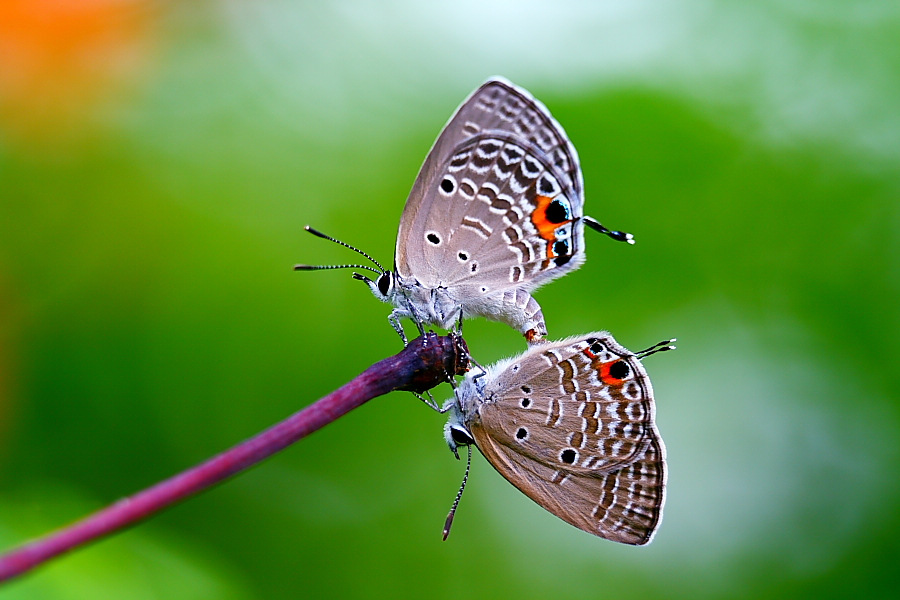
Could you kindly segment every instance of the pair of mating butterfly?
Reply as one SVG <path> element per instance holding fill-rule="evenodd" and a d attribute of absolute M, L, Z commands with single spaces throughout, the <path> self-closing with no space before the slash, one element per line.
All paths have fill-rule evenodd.
<path fill-rule="evenodd" d="M 354 272 L 354 277 L 366 282 L 376 297 L 395 306 L 388 320 L 406 342 L 400 319 L 411 318 L 421 330 L 426 323 L 447 329 L 461 325 L 463 317 L 482 316 L 509 324 L 523 334 L 531 346 L 525 353 L 476 373 L 469 373 L 440 412 L 450 412 L 444 436 L 455 455 L 459 446 L 475 444 L 497 471 L 539 505 L 581 530 L 618 542 L 640 545 L 650 542 L 660 522 L 665 492 L 665 448 L 656 427 L 652 387 L 640 360 L 653 352 L 672 348 L 666 341 L 634 354 L 618 344 L 608 332 L 597 332 L 556 342 L 542 341 L 547 332 L 541 308 L 530 294 L 537 287 L 579 267 L 584 260 L 584 224 L 617 240 L 633 243 L 630 234 L 609 230 L 583 213 L 583 181 L 576 152 L 562 128 L 543 105 L 524 90 L 500 78 L 488 80 L 462 103 L 436 140 L 414 184 L 401 217 L 393 271 L 388 271 L 362 251 L 308 228 L 310 232 L 348 247 L 369 258 L 376 265 L 295 266 L 299 270 L 351 267 L 377 272 L 375 280 Z"/>

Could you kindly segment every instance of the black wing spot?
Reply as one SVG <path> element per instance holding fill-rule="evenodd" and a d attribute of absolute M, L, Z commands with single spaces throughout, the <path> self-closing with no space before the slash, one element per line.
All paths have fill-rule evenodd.
<path fill-rule="evenodd" d="M 426 238 L 427 240 L 434 245 L 440 245 L 441 241 L 440 237 L 435 233 L 427 233 Z"/>
<path fill-rule="evenodd" d="M 557 256 L 554 260 L 554 262 L 557 267 L 562 266 L 566 264 L 573 258 L 569 255 L 563 255 L 561 256 Z"/>
<path fill-rule="evenodd" d="M 455 183 L 450 177 L 445 177 L 442 181 L 440 185 L 441 190 L 447 194 L 452 193 L 456 188 Z"/>
<path fill-rule="evenodd" d="M 570 245 L 568 240 L 564 239 L 563 240 L 559 240 L 554 243 L 553 248 L 554 254 L 560 257 L 569 253 Z"/>
<path fill-rule="evenodd" d="M 560 452 L 560 460 L 567 464 L 573 464 L 577 458 L 577 453 L 574 449 L 568 448 Z"/>
<path fill-rule="evenodd" d="M 545 215 L 548 221 L 552 223 L 561 223 L 571 219 L 569 208 L 565 202 L 557 198 L 552 201 L 546 208 Z"/>
<path fill-rule="evenodd" d="M 519 159 L 523 156 L 523 152 L 517 148 L 507 145 L 504 149 L 505 157 L 510 163 Z"/>
<path fill-rule="evenodd" d="M 539 182 L 539 189 L 542 194 L 550 194 L 554 192 L 555 188 L 552 182 L 545 176 L 542 176 Z M 558 222 L 557 220 L 553 222 Z M 549 213 L 548 218 L 549 220 Z"/>
<path fill-rule="evenodd" d="M 516 433 L 515 435 L 518 440 L 523 440 L 527 439 L 528 435 L 528 431 L 524 428 L 519 428 Z"/>
<path fill-rule="evenodd" d="M 620 360 L 610 365 L 609 374 L 613 377 L 620 380 L 624 379 L 628 377 L 631 371 L 630 366 L 624 361 Z"/>
<path fill-rule="evenodd" d="M 531 400 L 528 398 L 522 398 L 521 402 L 520 403 L 523 408 L 527 408 L 531 405 Z"/>

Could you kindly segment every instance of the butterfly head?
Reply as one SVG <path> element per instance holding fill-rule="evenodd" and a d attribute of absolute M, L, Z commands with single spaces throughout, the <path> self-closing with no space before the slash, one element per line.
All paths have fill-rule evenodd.
<path fill-rule="evenodd" d="M 350 249 L 371 261 L 375 267 L 363 264 L 321 265 L 315 265 L 299 264 L 294 266 L 294 270 L 326 270 L 342 268 L 348 268 L 365 269 L 378 275 L 374 280 L 359 273 L 353 273 L 353 278 L 366 282 L 375 297 L 384 302 L 392 302 L 396 293 L 396 276 L 394 272 L 384 269 L 379 262 L 363 251 L 351 245 L 336 239 L 306 225 L 305 230 L 312 234 Z"/>
<path fill-rule="evenodd" d="M 458 448 L 462 446 L 470 446 L 476 443 L 471 433 L 461 423 L 450 420 L 445 425 L 445 438 L 449 447 L 458 460 L 459 459 Z"/>
<path fill-rule="evenodd" d="M 393 303 L 396 292 L 396 276 L 394 271 L 382 271 L 374 280 L 359 273 L 353 273 L 353 278 L 359 280 L 363 281 L 368 285 L 374 296 L 383 302 Z"/>
<path fill-rule="evenodd" d="M 443 406 L 442 411 L 448 413 L 448 420 L 444 427 L 444 436 L 448 446 L 458 460 L 459 459 L 458 448 L 462 446 L 469 446 L 475 444 L 474 438 L 466 426 L 464 421 L 464 417 L 459 404 L 458 399 L 455 397 L 447 401 Z"/>

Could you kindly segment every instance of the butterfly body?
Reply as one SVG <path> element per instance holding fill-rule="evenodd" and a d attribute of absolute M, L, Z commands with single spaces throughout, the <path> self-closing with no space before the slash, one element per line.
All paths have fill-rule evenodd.
<path fill-rule="evenodd" d="M 395 306 L 388 320 L 405 341 L 400 319 L 411 318 L 421 329 L 427 324 L 449 329 L 466 317 L 481 316 L 508 324 L 534 343 L 548 333 L 542 310 L 531 294 L 540 286 L 579 267 L 584 261 L 584 225 L 618 240 L 633 243 L 631 234 L 609 230 L 583 213 L 584 199 L 583 182 L 578 156 L 564 130 L 544 106 L 523 89 L 502 78 L 492 78 L 473 92 L 460 106 L 442 130 L 424 162 L 408 196 L 399 224 L 393 270 L 357 265 L 331 267 L 296 265 L 299 271 L 347 266 L 359 267 L 379 273 L 375 280 L 355 272 L 353 277 L 365 281 L 376 298 Z M 334 240 L 309 228 L 315 234 Z"/>
<path fill-rule="evenodd" d="M 394 273 L 388 272 L 392 279 L 390 292 L 384 295 L 378 287 L 378 282 L 383 276 L 370 283 L 374 296 L 395 306 L 388 319 L 400 333 L 400 318 L 409 318 L 420 323 L 450 329 L 461 319 L 479 316 L 505 323 L 526 335 L 529 341 L 540 339 L 547 333 L 541 308 L 526 290 L 519 288 L 505 289 L 493 294 L 486 293 L 481 286 L 463 285 L 446 285 L 442 280 L 430 287 L 413 277 L 402 278 Z"/>
<path fill-rule="evenodd" d="M 650 381 L 637 355 L 622 347 L 607 332 L 598 332 L 532 347 L 522 355 L 499 363 L 480 376 L 469 374 L 459 386 L 456 397 L 446 404 L 450 416 L 444 434 L 452 450 L 472 442 L 505 478 L 545 509 L 584 531 L 619 542 L 640 545 L 650 542 L 661 518 L 665 487 L 665 449 L 655 425 L 655 408 Z"/>
<path fill-rule="evenodd" d="M 428 155 L 411 190 L 400 221 L 395 256 L 395 268 L 372 280 L 365 278 L 376 297 L 395 306 L 390 319 L 399 332 L 399 318 L 410 318 L 422 323 L 448 328 L 462 317 L 482 316 L 509 324 L 531 341 L 541 340 L 547 333 L 542 310 L 531 294 L 537 287 L 579 267 L 584 261 L 583 181 L 577 154 L 562 128 L 543 105 L 526 91 L 499 77 L 487 81 L 462 103 L 442 131 Z M 630 235 L 614 231 L 623 239 L 630 241 Z"/>

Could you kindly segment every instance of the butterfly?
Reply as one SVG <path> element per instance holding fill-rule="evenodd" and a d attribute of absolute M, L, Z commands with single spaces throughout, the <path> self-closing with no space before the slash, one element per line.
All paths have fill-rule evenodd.
<path fill-rule="evenodd" d="M 388 320 L 406 343 L 400 318 L 411 318 L 421 330 L 425 323 L 447 329 L 461 325 L 463 318 L 478 316 L 504 322 L 523 334 L 529 343 L 541 340 L 547 333 L 543 312 L 531 294 L 538 287 L 579 267 L 585 259 L 583 234 L 584 224 L 617 240 L 634 243 L 631 234 L 610 230 L 583 213 L 584 196 L 582 175 L 576 151 L 564 131 L 548 110 L 525 90 L 501 78 L 492 78 L 477 89 L 463 102 L 445 126 L 425 160 L 407 200 L 400 220 L 393 270 L 387 270 L 363 251 L 308 227 L 309 232 L 348 247 L 372 261 L 378 269 L 365 265 L 295 265 L 296 271 L 350 267 L 371 270 L 378 275 L 373 279 L 356 272 L 353 276 L 367 284 L 376 298 L 394 306 Z"/>
<path fill-rule="evenodd" d="M 644 545 L 651 541 L 660 523 L 665 498 L 666 468 L 665 446 L 655 424 L 655 405 L 650 379 L 640 359 L 659 351 L 675 349 L 670 339 L 635 354 L 618 344 L 609 333 L 602 331 L 532 346 L 523 355 L 502 361 L 480 373 L 469 372 L 443 410 L 450 415 L 445 428 L 445 439 L 455 455 L 460 446 L 475 445 L 490 463 L 506 479 L 542 507 L 577 528 L 606 539 L 627 544 Z M 446 539 L 456 502 L 444 530 Z"/>

